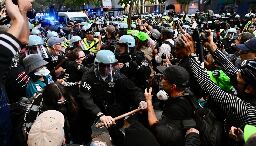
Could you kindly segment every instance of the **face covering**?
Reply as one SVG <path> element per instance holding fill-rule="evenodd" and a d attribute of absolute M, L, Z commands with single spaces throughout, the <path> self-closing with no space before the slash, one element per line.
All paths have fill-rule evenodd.
<path fill-rule="evenodd" d="M 36 72 L 34 74 L 38 76 L 46 76 L 50 74 L 50 71 L 45 67 L 42 68 Z"/>
<path fill-rule="evenodd" d="M 157 98 L 160 100 L 164 101 L 168 100 L 169 96 L 168 95 L 164 90 L 160 90 L 157 94 Z"/>

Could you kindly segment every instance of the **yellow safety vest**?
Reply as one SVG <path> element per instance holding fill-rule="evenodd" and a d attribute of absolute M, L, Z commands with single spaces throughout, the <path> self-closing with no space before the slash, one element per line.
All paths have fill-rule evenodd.
<path fill-rule="evenodd" d="M 252 21 L 248 21 L 246 25 L 245 26 L 243 31 L 247 31 L 249 27 L 252 23 Z"/>
<path fill-rule="evenodd" d="M 98 39 L 94 39 L 94 41 L 92 41 L 89 45 L 87 40 L 85 37 L 83 40 L 85 50 L 89 50 L 91 52 L 96 54 L 98 52 L 97 47 L 98 44 L 95 43 L 98 43 Z"/>

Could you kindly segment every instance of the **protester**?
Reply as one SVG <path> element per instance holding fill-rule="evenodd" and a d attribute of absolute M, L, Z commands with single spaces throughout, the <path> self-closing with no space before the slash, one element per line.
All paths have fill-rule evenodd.
<path fill-rule="evenodd" d="M 28 142 L 27 140 L 28 146 L 46 146 L 44 145 L 53 146 L 61 146 L 64 142 L 65 144 L 64 127 L 64 118 L 63 114 L 57 111 L 53 110 L 48 110 L 39 115 L 32 126 L 28 136 Z"/>
<path fill-rule="evenodd" d="M 202 90 L 209 94 L 209 102 L 213 104 L 214 106 L 219 108 L 225 115 L 227 124 L 230 126 L 243 127 L 247 124 L 255 124 L 255 107 L 252 102 L 247 102 L 237 96 L 227 93 L 222 90 L 216 85 L 212 83 L 207 75 L 200 66 L 193 58 L 189 58 L 194 50 L 193 42 L 191 36 L 186 34 L 179 37 L 180 40 L 184 42 L 182 53 L 183 57 L 188 57 L 187 60 L 189 65 L 189 69 L 192 70 L 192 76 L 194 76 L 199 84 Z M 255 76 L 254 73 L 253 68 L 245 68 L 246 72 L 250 72 L 250 74 L 244 74 L 242 69 L 240 74 L 238 74 L 240 78 L 237 77 L 238 85 L 243 85 L 242 92 L 248 93 L 254 95 L 255 91 L 254 86 L 255 81 L 249 82 L 246 78 L 242 78 L 241 75 L 245 77 L 251 76 Z M 236 67 L 235 69 L 233 65 L 226 58 L 224 63 L 223 61 L 223 66 L 228 72 L 232 74 L 237 73 Z M 216 45 L 212 39 L 212 35 L 210 35 L 208 44 L 206 44 L 209 49 L 216 55 L 218 51 Z M 252 95 L 249 99 L 252 99 Z M 223 99 L 229 99 L 227 100 L 221 100 Z M 234 108 L 236 110 L 230 110 Z M 250 88 L 250 90 L 247 89 Z"/>
<path fill-rule="evenodd" d="M 0 107 L 0 118 L 1 116 L 0 125 L 0 136 L 0 145 L 6 146 L 10 145 L 11 135 L 11 129 L 10 108 L 8 102 L 8 98 L 6 94 L 5 87 L 5 79 L 6 75 L 7 75 L 12 63 L 16 63 L 14 62 L 17 61 L 17 55 L 21 48 L 21 44 L 26 44 L 28 41 L 28 25 L 26 24 L 27 20 L 26 13 L 27 15 L 27 11 L 31 10 L 32 6 L 31 1 L 27 0 L 23 1 L 24 2 L 18 1 L 19 5 L 19 8 L 17 5 L 13 4 L 12 0 L 6 0 L 5 2 L 5 6 L 8 17 L 11 19 L 12 23 L 9 29 L 8 28 L 6 32 L 1 32 L 0 41 L 1 39 L 1 58 L 2 58 L 0 62 L 1 79 L 0 84 L 1 88 Z M 3 8 L 1 5 L 1 9 Z"/>
<path fill-rule="evenodd" d="M 160 14 L 153 13 L 127 16 L 122 12 L 113 14 L 116 16 L 99 16 L 88 11 L 88 20 L 71 19 L 64 23 L 47 20 L 53 17 L 43 17 L 35 11 L 27 15 L 28 11 L 32 9 L 31 0 L 19 1 L 4 0 L 0 6 L 0 29 L 4 31 L 0 33 L 1 59 L 1 90 L 2 95 L 0 99 L 0 146 L 14 145 L 27 146 L 27 133 L 34 133 L 30 129 L 38 115 L 47 110 L 55 110 L 61 112 L 64 117 L 64 133 L 55 145 L 71 145 L 75 143 L 83 145 L 114 145 L 119 146 L 150 145 L 159 146 L 174 145 L 241 146 L 254 144 L 255 135 L 256 75 L 255 45 L 256 19 L 253 11 L 243 16 L 236 13 L 226 13 L 214 14 L 212 10 L 206 13 L 200 12 L 193 14 L 177 13 L 173 12 Z M 29 142 L 39 140 L 48 134 L 35 139 L 30 135 Z M 96 127 L 107 128 L 97 133 Z M 153 89 L 146 90 L 143 97 L 143 89 Z"/>
<path fill-rule="evenodd" d="M 166 100 L 161 118 L 161 120 L 158 120 L 154 111 L 152 103 L 152 88 L 148 89 L 146 89 L 144 94 L 148 105 L 148 120 L 153 132 L 161 145 L 166 146 L 177 145 L 188 145 L 185 143 L 189 143 L 193 145 L 199 145 L 200 143 L 198 132 L 197 130 L 192 130 L 187 133 L 191 133 L 193 132 L 198 134 L 188 134 L 187 135 L 191 141 L 186 141 L 184 136 L 186 128 L 191 128 L 196 127 L 195 121 L 192 119 L 193 115 L 193 107 L 190 101 L 190 95 L 186 95 L 186 91 L 185 90 L 188 86 L 189 78 L 189 74 L 184 68 L 177 66 L 173 65 L 173 66 L 166 68 L 159 68 L 163 74 L 163 79 L 162 77 L 161 84 L 162 88 L 166 91 L 164 95 L 158 95 L 161 96 L 166 96 L 164 99 Z M 185 126 L 183 120 L 188 120 L 191 127 Z"/>
<path fill-rule="evenodd" d="M 146 108 L 142 106 L 145 105 L 145 101 L 143 101 L 143 96 L 141 90 L 137 87 L 129 80 L 121 74 L 116 70 L 115 70 L 113 65 L 118 61 L 115 58 L 114 53 L 108 50 L 101 50 L 96 54 L 95 63 L 95 67 L 91 71 L 87 72 L 83 75 L 82 81 L 80 87 L 80 94 L 79 96 L 81 105 L 80 106 L 84 109 L 88 111 L 93 115 L 91 119 L 87 119 L 87 120 L 95 121 L 95 118 L 104 124 L 105 126 L 110 128 L 108 129 L 112 138 L 112 142 L 117 145 L 122 145 L 123 141 L 122 134 L 118 131 L 120 124 L 111 127 L 114 121 L 113 117 L 128 111 L 133 108 L 137 108 L 140 104 L 142 108 Z"/>
<path fill-rule="evenodd" d="M 23 62 L 25 67 L 26 73 L 30 76 L 31 80 L 28 83 L 26 89 L 26 95 L 29 99 L 30 98 L 34 96 L 39 92 L 40 92 L 44 89 L 47 84 L 53 83 L 53 81 L 49 71 L 46 66 L 48 64 L 40 55 L 34 54 L 32 54 L 24 58 Z"/>

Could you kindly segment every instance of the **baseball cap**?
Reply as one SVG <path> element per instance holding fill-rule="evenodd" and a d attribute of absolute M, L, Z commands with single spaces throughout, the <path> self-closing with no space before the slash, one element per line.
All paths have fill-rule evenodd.
<path fill-rule="evenodd" d="M 53 37 L 49 38 L 49 40 L 47 42 L 48 46 L 51 47 L 56 44 L 64 42 L 64 38 L 54 37 Z"/>
<path fill-rule="evenodd" d="M 64 117 L 62 113 L 58 111 L 54 110 L 49 110 L 40 114 L 36 119 L 32 126 L 30 132 L 29 130 L 28 138 L 27 142 L 28 146 L 61 146 L 63 142 L 64 138 Z"/>
<path fill-rule="evenodd" d="M 240 44 L 243 44 L 248 40 L 252 39 L 254 36 L 252 33 L 247 32 L 243 32 L 242 34 L 241 32 L 240 38 L 241 36 L 240 40 Z"/>
<path fill-rule="evenodd" d="M 152 29 L 151 32 L 152 37 L 155 39 L 159 39 L 161 35 L 161 33 L 156 29 Z"/>
<path fill-rule="evenodd" d="M 143 32 L 139 32 L 139 33 L 135 35 L 140 41 L 144 41 L 143 42 L 148 40 L 149 39 L 149 35 L 147 33 Z"/>
<path fill-rule="evenodd" d="M 157 68 L 159 71 L 160 72 L 164 75 L 169 82 L 170 83 L 176 84 L 178 86 L 183 87 L 187 87 L 189 82 L 189 74 L 186 70 L 186 69 L 180 66 L 176 65 L 171 65 L 170 67 L 160 66 L 157 67 Z"/>
<path fill-rule="evenodd" d="M 237 48 L 242 51 L 252 51 L 256 50 L 256 37 L 253 38 L 247 41 L 243 44 L 240 44 L 236 45 Z"/>
<path fill-rule="evenodd" d="M 252 135 L 256 134 L 256 127 L 251 125 L 246 125 L 244 129 L 244 141 L 247 142 Z"/>

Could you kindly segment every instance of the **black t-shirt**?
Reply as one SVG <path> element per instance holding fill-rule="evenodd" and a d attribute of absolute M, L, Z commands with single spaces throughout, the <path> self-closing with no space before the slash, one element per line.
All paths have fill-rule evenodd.
<path fill-rule="evenodd" d="M 192 105 L 189 100 L 188 97 L 177 97 L 173 99 L 168 99 L 165 104 L 164 107 L 162 115 L 169 119 L 170 120 L 182 120 L 191 119 L 193 116 L 193 109 Z"/>
<path fill-rule="evenodd" d="M 153 134 L 140 123 L 138 122 L 133 122 L 130 126 L 130 127 L 125 130 L 125 135 L 124 142 L 123 146 L 160 146 Z"/>
<path fill-rule="evenodd" d="M 185 132 L 182 123 L 183 120 L 187 120 L 192 119 L 193 115 L 193 106 L 191 102 L 187 99 L 192 97 L 188 96 L 181 96 L 183 97 L 170 98 L 166 101 L 163 109 L 162 118 L 159 122 L 159 123 L 154 124 L 151 128 L 159 143 L 164 146 L 181 146 L 185 145 L 185 136 L 184 138 Z"/>

